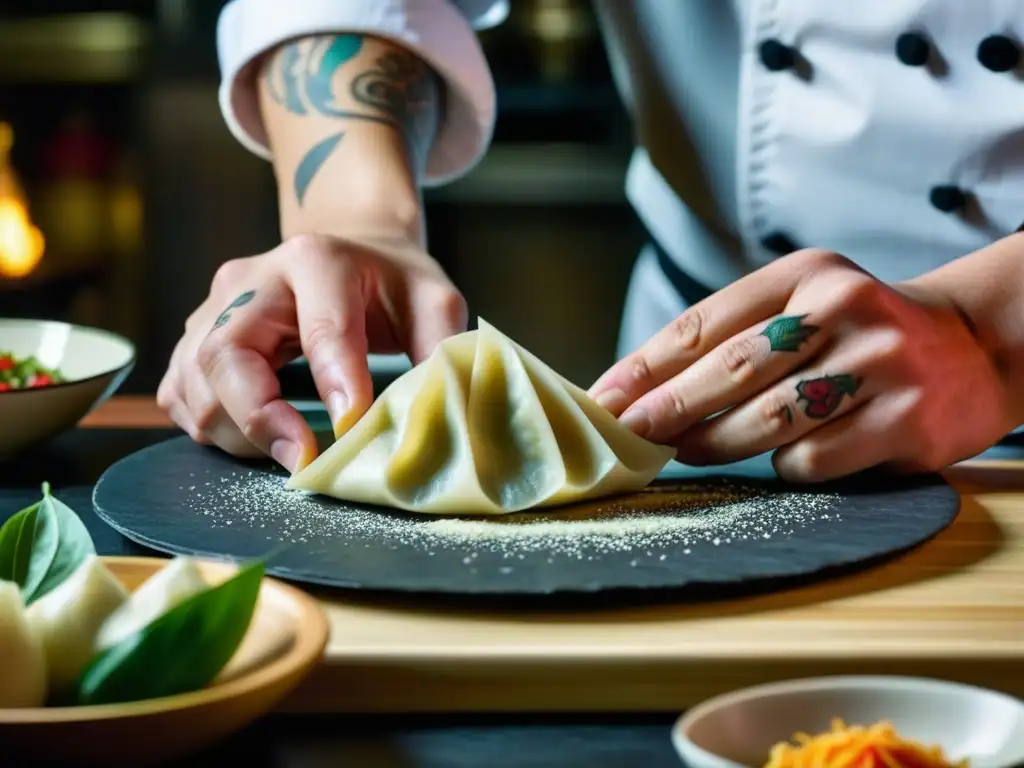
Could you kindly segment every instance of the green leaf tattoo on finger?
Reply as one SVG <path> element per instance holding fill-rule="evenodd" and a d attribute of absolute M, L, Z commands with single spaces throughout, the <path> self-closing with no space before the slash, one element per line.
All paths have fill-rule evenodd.
<path fill-rule="evenodd" d="M 217 318 L 213 326 L 214 330 L 223 326 L 231 319 L 231 310 L 245 305 L 251 302 L 257 293 L 253 289 L 243 293 L 228 305 L 228 306 Z"/>
<path fill-rule="evenodd" d="M 803 323 L 807 315 L 799 316 L 781 316 L 771 321 L 759 335 L 764 336 L 768 339 L 772 351 L 780 351 L 795 352 L 799 350 L 800 346 L 820 329 L 816 326 Z"/>
<path fill-rule="evenodd" d="M 830 417 L 840 405 L 845 396 L 853 397 L 859 390 L 863 382 L 863 377 L 855 377 L 849 374 L 832 375 L 799 381 L 796 386 L 797 396 L 797 403 L 805 402 L 804 412 L 808 417 L 816 419 L 824 419 Z"/>

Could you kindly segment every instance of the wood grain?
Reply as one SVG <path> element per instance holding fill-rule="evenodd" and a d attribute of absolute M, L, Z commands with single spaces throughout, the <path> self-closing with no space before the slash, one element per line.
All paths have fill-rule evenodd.
<path fill-rule="evenodd" d="M 664 606 L 567 613 L 484 613 L 367 599 L 342 601 L 321 593 L 333 630 L 323 663 L 286 703 L 290 711 L 394 711 L 680 710 L 710 696 L 749 685 L 801 676 L 852 673 L 927 675 L 974 683 L 1024 697 L 1024 461 L 971 461 L 949 469 L 945 475 L 963 496 L 963 509 L 955 523 L 930 542 L 884 566 L 812 586 L 769 595 L 696 606 Z M 160 414 L 150 400 L 116 398 L 89 417 L 90 426 L 152 426 Z"/>
<path fill-rule="evenodd" d="M 169 428 L 174 426 L 172 421 L 157 406 L 154 398 L 149 396 L 117 396 L 106 401 L 86 416 L 77 426 L 84 428 L 131 428 L 135 429 L 158 428 Z"/>

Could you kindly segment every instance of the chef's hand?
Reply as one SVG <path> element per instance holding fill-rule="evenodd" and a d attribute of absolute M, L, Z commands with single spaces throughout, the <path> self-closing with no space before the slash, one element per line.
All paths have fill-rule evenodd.
<path fill-rule="evenodd" d="M 158 394 L 158 403 L 197 441 L 215 444 L 234 455 L 269 454 L 291 472 L 302 468 L 317 455 L 314 435 L 299 413 L 283 400 L 275 371 L 301 353 L 307 357 L 320 396 L 329 410 L 337 435 L 345 431 L 365 412 L 374 397 L 366 353 L 406 352 L 415 363 L 423 360 L 443 338 L 466 329 L 466 304 L 437 263 L 427 255 L 420 188 L 440 118 L 443 90 L 439 76 L 413 52 L 392 41 L 354 34 L 317 35 L 292 40 L 260 59 L 259 77 L 247 80 L 258 89 L 260 111 L 273 158 L 284 244 L 266 254 L 226 263 L 216 275 L 208 299 L 190 316 Z"/>
<path fill-rule="evenodd" d="M 728 463 L 775 449 L 773 463 L 780 476 L 797 481 L 823 481 L 882 464 L 903 470 L 935 470 L 984 450 L 1016 426 L 1007 385 L 971 329 L 969 320 L 941 295 L 912 282 L 887 286 L 836 253 L 806 249 L 779 260 L 742 279 L 687 310 L 642 347 L 615 365 L 592 387 L 590 394 L 634 431 L 654 442 L 676 446 L 680 462 L 695 465 Z"/>
<path fill-rule="evenodd" d="M 303 417 L 282 399 L 276 370 L 302 353 L 307 357 L 315 383 L 340 435 L 372 404 L 373 390 L 366 354 L 407 352 L 414 363 L 423 360 L 446 336 L 466 330 L 466 305 L 441 268 L 414 244 L 398 240 L 347 240 L 329 236 L 297 235 L 264 255 L 228 261 L 216 272 L 208 299 L 190 316 L 158 392 L 158 403 L 182 429 L 199 442 L 212 443 L 235 455 L 268 454 L 292 472 L 316 458 L 316 439 Z"/>

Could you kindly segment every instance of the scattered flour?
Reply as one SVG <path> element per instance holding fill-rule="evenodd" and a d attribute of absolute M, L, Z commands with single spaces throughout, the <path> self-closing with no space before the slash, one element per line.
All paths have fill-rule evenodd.
<path fill-rule="evenodd" d="M 823 493 L 771 493 L 757 487 L 717 482 L 686 482 L 616 498 L 562 508 L 496 517 L 437 517 L 362 507 L 286 489 L 283 475 L 242 469 L 206 482 L 199 474 L 182 487 L 189 490 L 191 512 L 209 517 L 212 527 L 235 526 L 265 530 L 268 541 L 325 543 L 331 540 L 344 540 L 346 545 L 396 549 L 419 548 L 430 556 L 443 551 L 463 553 L 467 566 L 484 552 L 514 562 L 534 553 L 579 560 L 598 560 L 603 555 L 628 553 L 649 561 L 690 554 L 694 546 L 727 546 L 736 541 L 765 540 L 788 536 L 801 527 L 838 521 L 837 496 Z"/>

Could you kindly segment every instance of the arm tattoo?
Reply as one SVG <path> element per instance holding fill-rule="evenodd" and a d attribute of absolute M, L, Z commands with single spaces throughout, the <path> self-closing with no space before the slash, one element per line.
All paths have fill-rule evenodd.
<path fill-rule="evenodd" d="M 348 79 L 348 92 L 355 106 L 346 108 L 338 103 L 335 93 L 335 75 L 363 50 L 364 38 L 360 35 L 347 34 L 309 41 L 299 41 L 286 46 L 269 62 L 264 75 L 268 94 L 273 101 L 295 115 L 317 114 L 327 117 L 368 121 L 391 126 L 401 134 L 414 161 L 419 164 L 425 156 L 433 137 L 434 112 L 438 91 L 435 73 L 418 57 L 410 52 L 395 50 L 384 52 L 369 66 L 364 65 Z M 313 178 L 345 136 L 345 131 L 339 131 L 312 145 L 300 162 L 294 175 L 294 190 L 300 205 Z"/>
<path fill-rule="evenodd" d="M 800 346 L 820 329 L 816 326 L 803 323 L 807 315 L 800 316 L 780 316 L 771 321 L 760 334 L 768 339 L 772 351 L 782 351 L 795 352 L 799 350 Z"/>
<path fill-rule="evenodd" d="M 252 301 L 256 294 L 255 290 L 250 290 L 243 293 L 233 301 L 228 306 L 217 318 L 214 323 L 212 331 L 225 325 L 231 318 L 230 310 L 243 306 Z"/>
<path fill-rule="evenodd" d="M 853 397 L 860 388 L 863 382 L 863 377 L 855 377 L 849 374 L 841 374 L 833 376 L 823 376 L 818 378 L 802 380 L 796 384 L 797 398 L 797 403 L 805 402 L 804 411 L 806 416 L 816 419 L 824 419 L 829 417 L 837 410 L 845 396 Z"/>
<path fill-rule="evenodd" d="M 296 169 L 294 176 L 294 186 L 297 199 L 301 205 L 308 187 L 316 173 L 328 158 L 344 136 L 344 131 L 330 136 L 310 148 L 301 160 Z"/>

